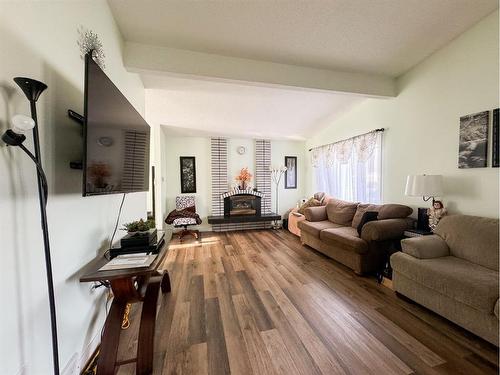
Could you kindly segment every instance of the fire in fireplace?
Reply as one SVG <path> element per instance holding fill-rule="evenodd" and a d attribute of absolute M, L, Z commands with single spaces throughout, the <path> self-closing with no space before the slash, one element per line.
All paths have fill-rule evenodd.
<path fill-rule="evenodd" d="M 224 216 L 240 216 L 244 215 L 255 216 L 261 216 L 261 197 L 256 195 L 250 194 L 236 194 L 224 198 Z"/>

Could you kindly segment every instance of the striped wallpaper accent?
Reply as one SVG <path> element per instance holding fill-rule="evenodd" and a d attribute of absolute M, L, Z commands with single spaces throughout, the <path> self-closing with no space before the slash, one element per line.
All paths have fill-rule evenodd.
<path fill-rule="evenodd" d="M 212 216 L 224 215 L 224 206 L 223 195 L 229 192 L 228 173 L 228 143 L 226 138 L 211 138 L 211 170 L 212 192 Z M 256 187 L 262 195 L 261 204 L 261 213 L 267 213 L 271 212 L 271 176 L 269 171 L 269 167 L 271 163 L 271 145 L 269 140 L 255 140 L 255 147 L 256 168 L 255 175 Z M 259 222 L 255 223 L 212 224 L 212 230 L 216 232 L 239 230 L 260 229 L 271 227 L 272 222 Z"/>
<path fill-rule="evenodd" d="M 271 144 L 270 140 L 255 140 L 255 147 L 256 169 L 255 174 L 257 190 L 263 193 L 265 195 L 262 199 L 262 205 L 261 209 L 262 213 L 271 213 L 271 174 L 269 170 L 271 163 Z"/>
<path fill-rule="evenodd" d="M 228 147 L 226 138 L 211 138 L 211 171 L 212 193 L 212 215 L 216 216 L 223 215 L 224 207 L 223 199 L 221 197 L 228 189 L 228 176 L 227 153 Z"/>

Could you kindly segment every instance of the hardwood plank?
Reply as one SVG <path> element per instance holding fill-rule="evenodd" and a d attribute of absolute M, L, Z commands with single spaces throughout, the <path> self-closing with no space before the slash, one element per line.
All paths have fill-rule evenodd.
<path fill-rule="evenodd" d="M 229 362 L 227 354 L 220 309 L 218 299 L 216 298 L 210 298 L 205 300 L 205 305 L 207 321 L 207 343 L 208 373 L 212 375 L 219 375 L 230 374 Z"/>
<path fill-rule="evenodd" d="M 291 356 L 286 347 L 282 338 L 276 329 L 266 330 L 268 331 L 259 332 L 262 338 L 269 354 L 272 359 L 272 363 L 277 374 L 287 375 L 292 374 L 298 374 L 299 372 L 294 363 Z"/>
<path fill-rule="evenodd" d="M 244 295 L 236 295 L 232 297 L 239 324 L 241 328 L 250 362 L 254 375 L 269 374 L 276 374 L 269 354 L 266 349 L 263 341 L 253 317 L 249 306 Z"/>
<path fill-rule="evenodd" d="M 246 272 L 244 271 L 237 271 L 237 277 L 242 287 L 242 289 L 248 301 L 258 328 L 261 332 L 267 330 L 274 328 L 271 320 L 260 298 L 252 284 Z"/>
<path fill-rule="evenodd" d="M 204 281 L 202 275 L 192 276 L 190 283 L 188 297 L 187 297 L 190 304 L 188 343 L 191 345 L 206 342 L 205 315 Z"/>
<path fill-rule="evenodd" d="M 305 347 L 296 331 L 289 322 L 286 317 L 269 291 L 266 291 L 261 293 L 261 298 L 266 308 L 269 313 L 274 324 L 283 339 L 284 344 L 291 356 L 298 374 L 307 375 L 318 375 L 322 373 Z"/>
<path fill-rule="evenodd" d="M 245 375 L 251 373 L 251 368 L 243 337 L 235 310 L 230 290 L 229 282 L 225 274 L 218 274 L 216 277 L 217 292 L 219 297 L 219 305 L 221 313 L 221 318 L 223 322 L 224 337 L 225 337 L 231 374 L 238 375 Z"/>

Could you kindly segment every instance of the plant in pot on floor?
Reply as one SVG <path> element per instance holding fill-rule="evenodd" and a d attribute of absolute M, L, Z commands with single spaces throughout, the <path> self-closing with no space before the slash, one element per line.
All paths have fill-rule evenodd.
<path fill-rule="evenodd" d="M 142 219 L 139 220 L 124 224 L 123 225 L 122 231 L 123 230 L 127 231 L 129 235 L 133 236 L 138 235 L 144 235 L 150 231 L 148 230 L 155 228 L 155 224 L 154 220 L 150 219 L 149 218 L 146 222 Z"/>

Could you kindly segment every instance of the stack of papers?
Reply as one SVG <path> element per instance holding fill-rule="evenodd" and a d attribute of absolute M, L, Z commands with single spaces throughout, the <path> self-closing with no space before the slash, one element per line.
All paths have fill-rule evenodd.
<path fill-rule="evenodd" d="M 150 266 L 157 256 L 156 254 L 148 255 L 144 253 L 139 254 L 128 254 L 120 255 L 114 258 L 99 269 L 99 271 L 114 270 L 120 269 L 137 268 L 146 268 Z"/>

